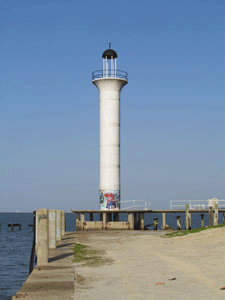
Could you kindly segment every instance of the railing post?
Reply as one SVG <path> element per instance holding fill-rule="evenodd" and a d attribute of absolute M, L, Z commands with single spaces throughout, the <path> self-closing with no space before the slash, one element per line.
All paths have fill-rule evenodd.
<path fill-rule="evenodd" d="M 37 231 L 37 249 L 36 247 L 37 253 L 37 265 L 44 265 L 48 263 L 48 254 L 49 248 L 48 235 L 48 210 L 46 209 L 38 209 L 36 213 L 36 225 L 38 230 Z"/>

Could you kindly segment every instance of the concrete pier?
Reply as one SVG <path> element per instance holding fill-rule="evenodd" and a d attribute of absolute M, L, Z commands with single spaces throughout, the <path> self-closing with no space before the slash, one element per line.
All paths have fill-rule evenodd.
<path fill-rule="evenodd" d="M 49 249 L 55 249 L 56 247 L 56 210 L 52 209 L 53 210 L 49 210 L 49 215 L 48 213 L 49 219 Z"/>
<path fill-rule="evenodd" d="M 130 230 L 134 230 L 134 214 L 132 213 L 128 213 L 128 217 L 129 227 Z"/>
<path fill-rule="evenodd" d="M 185 299 L 189 300 L 197 298 L 212 299 L 224 299 L 224 292 L 220 290 L 224 283 L 223 267 L 221 270 L 221 258 L 225 250 L 218 242 L 224 235 L 224 228 L 205 230 L 197 235 L 193 234 L 169 240 L 160 236 L 165 233 L 157 231 L 111 230 L 84 232 L 66 233 L 62 240 L 57 242 L 56 248 L 48 251 L 47 264 L 38 264 L 22 287 L 12 299 L 23 298 L 30 300 L 92 299 L 105 300 L 105 295 L 110 295 L 110 299 L 149 299 L 149 294 L 154 299 Z M 96 265 L 89 265 L 81 266 L 80 262 L 73 264 L 73 250 L 75 243 L 87 245 L 89 250 L 100 250 L 101 258 Z M 48 245 L 46 237 L 48 219 L 48 211 L 40 208 L 37 212 L 37 220 L 39 235 L 45 241 L 44 245 Z M 101 227 L 104 222 L 107 230 L 112 222 L 106 222 L 106 213 L 101 213 Z M 129 212 L 127 226 L 134 226 L 134 212 Z M 141 225 L 145 211 L 141 213 L 136 212 L 136 223 Z M 208 257 L 208 249 L 213 245 L 214 254 L 209 261 Z M 163 282 L 166 288 L 157 287 L 157 282 Z M 184 256 L 184 249 L 189 254 Z M 43 246 L 39 242 L 38 249 Z M 113 223 L 121 223 L 117 221 Z"/>
<path fill-rule="evenodd" d="M 65 220 L 65 211 L 62 210 L 61 213 L 61 237 L 64 237 L 65 233 L 65 225 L 66 227 Z"/>
<path fill-rule="evenodd" d="M 162 225 L 161 229 L 165 230 L 168 229 L 172 229 L 166 223 L 166 214 L 170 214 L 185 213 L 185 228 L 190 231 L 191 227 L 191 215 L 194 213 L 209 213 L 211 217 L 210 218 L 210 223 L 214 221 L 214 225 L 218 224 L 218 216 L 219 212 L 225 213 L 225 209 L 217 209 L 213 210 L 211 207 L 209 210 L 205 209 L 195 210 L 190 210 L 188 204 L 185 210 L 109 210 L 104 211 L 100 210 L 73 210 L 72 212 L 76 213 L 76 231 L 83 230 L 81 231 L 90 230 L 143 230 L 148 227 L 153 225 L 154 229 L 158 228 L 158 222 L 159 218 L 155 219 L 154 224 L 144 224 L 144 218 L 145 214 L 162 214 Z M 177 221 L 177 229 L 181 231 L 181 218 L 182 217 L 178 216 Z M 127 214 L 127 221 L 124 222 L 120 221 L 120 214 Z M 93 216 L 94 213 L 100 215 L 100 221 L 94 221 Z M 87 215 L 85 218 L 85 214 Z M 88 215 L 90 216 L 88 219 Z"/>
<path fill-rule="evenodd" d="M 44 265 L 48 263 L 48 250 L 49 246 L 48 235 L 48 210 L 46 209 L 38 209 L 36 213 L 36 217 L 37 235 L 37 245 L 36 249 L 37 257 L 37 265 Z"/>
<path fill-rule="evenodd" d="M 61 229 L 62 231 L 61 225 L 62 221 L 61 214 L 61 210 L 56 210 L 56 241 L 61 241 Z"/>

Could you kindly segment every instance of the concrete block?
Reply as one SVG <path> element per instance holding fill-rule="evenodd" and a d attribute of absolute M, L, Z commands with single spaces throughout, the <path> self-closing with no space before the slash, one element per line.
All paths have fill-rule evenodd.
<path fill-rule="evenodd" d="M 128 230 L 130 226 L 129 222 L 121 222 L 117 221 L 119 222 L 107 222 L 106 225 L 106 229 L 109 230 Z"/>
<path fill-rule="evenodd" d="M 101 221 L 85 221 L 84 224 L 84 230 L 100 230 L 102 229 L 102 225 L 103 225 Z"/>

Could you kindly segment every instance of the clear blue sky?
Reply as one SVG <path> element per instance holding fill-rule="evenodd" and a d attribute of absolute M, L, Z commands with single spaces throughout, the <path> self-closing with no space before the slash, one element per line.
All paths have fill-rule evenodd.
<path fill-rule="evenodd" d="M 224 27 L 225 5 L 224 0 L 139 0 L 89 1 L 2 0 L 0 11 L 0 55 L 1 59 L 0 76 L 0 211 L 29 211 L 42 207 L 63 209 L 68 210 L 73 209 L 98 208 L 99 158 L 99 97 L 97 89 L 91 82 L 91 72 L 102 68 L 101 55 L 110 42 L 118 54 L 118 68 L 129 72 L 129 83 L 121 93 L 121 188 L 122 200 L 135 199 L 150 199 L 152 208 L 169 208 L 169 200 L 207 199 L 212 196 L 225 200 L 224 187 L 225 180 L 224 159 Z"/>

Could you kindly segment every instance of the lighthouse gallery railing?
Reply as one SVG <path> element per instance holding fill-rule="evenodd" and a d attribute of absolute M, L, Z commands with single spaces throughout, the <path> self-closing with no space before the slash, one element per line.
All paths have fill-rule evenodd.
<path fill-rule="evenodd" d="M 128 80 L 128 73 L 124 71 L 120 70 L 113 70 L 110 69 L 106 70 L 98 70 L 93 72 L 92 75 L 92 80 L 103 78 L 118 78 Z"/>

